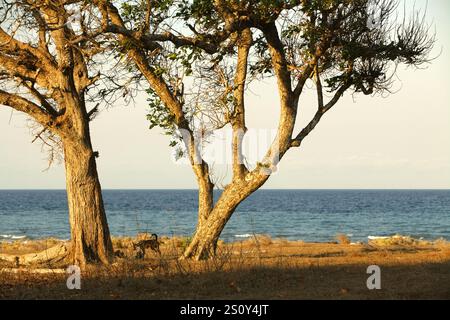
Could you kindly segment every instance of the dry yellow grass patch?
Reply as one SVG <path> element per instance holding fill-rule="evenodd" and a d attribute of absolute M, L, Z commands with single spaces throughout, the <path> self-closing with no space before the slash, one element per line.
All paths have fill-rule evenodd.
<path fill-rule="evenodd" d="M 114 238 L 115 250 L 121 250 L 126 258 L 118 258 L 112 266 L 104 267 L 93 266 L 83 272 L 82 291 L 69 291 L 65 286 L 65 274 L 34 274 L 23 270 L 17 273 L 0 272 L 0 298 L 40 298 L 133 299 L 300 299 L 304 298 L 335 299 L 396 299 L 437 298 L 450 300 L 450 244 L 443 241 L 417 245 L 398 244 L 379 246 L 364 244 L 351 245 L 327 243 L 308 243 L 278 239 L 271 239 L 266 236 L 257 236 L 246 240 L 232 243 L 220 243 L 217 256 L 207 261 L 181 261 L 177 260 L 188 242 L 189 238 L 161 238 L 161 256 L 150 251 L 143 260 L 134 259 L 132 244 L 137 239 L 127 238 Z M 381 266 L 383 290 L 370 292 L 366 286 L 367 275 L 366 268 L 374 264 Z M 3 245 L 2 250 L 18 250 L 22 252 L 44 247 L 45 242 Z"/>

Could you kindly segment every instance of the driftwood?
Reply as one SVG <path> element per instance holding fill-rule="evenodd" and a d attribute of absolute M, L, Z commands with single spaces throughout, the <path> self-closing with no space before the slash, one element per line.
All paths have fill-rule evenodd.
<path fill-rule="evenodd" d="M 0 273 L 11 273 L 16 274 L 24 272 L 28 273 L 39 274 L 65 274 L 67 270 L 61 269 L 31 269 L 23 268 L 25 269 L 19 268 L 2 268 L 1 270 L 0 268 Z"/>
<path fill-rule="evenodd" d="M 21 255 L 5 254 L 0 254 L 0 261 L 4 261 L 14 263 L 17 267 L 23 265 L 39 264 L 48 263 L 52 263 L 59 262 L 66 258 L 68 254 L 68 247 L 64 244 L 60 244 L 40 252 Z"/>

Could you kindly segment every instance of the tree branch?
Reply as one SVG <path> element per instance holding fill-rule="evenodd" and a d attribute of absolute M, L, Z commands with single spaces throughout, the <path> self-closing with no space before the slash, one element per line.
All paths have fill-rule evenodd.
<path fill-rule="evenodd" d="M 242 143 L 245 132 L 247 131 L 245 119 L 245 92 L 248 68 L 248 64 L 250 49 L 253 41 L 252 34 L 250 29 L 246 29 L 241 33 L 239 34 L 237 64 L 234 82 L 234 109 L 230 118 L 233 131 L 232 151 L 233 153 L 233 179 L 238 179 L 242 180 L 248 171 L 243 162 Z"/>
<path fill-rule="evenodd" d="M 41 104 L 43 109 L 50 115 L 54 117 L 58 116 L 58 111 L 54 109 L 51 105 L 41 93 L 35 88 L 33 84 L 29 85 L 25 85 L 33 96 L 37 99 L 38 99 Z"/>
<path fill-rule="evenodd" d="M 16 39 L 12 36 L 7 33 L 0 27 L 0 50 L 1 52 L 15 56 L 22 55 L 26 56 L 32 55 L 36 61 L 44 62 L 47 67 L 49 73 L 51 69 L 55 69 L 55 64 L 51 57 L 44 52 L 40 49 L 32 46 L 26 43 L 20 41 Z M 40 65 L 44 65 L 44 63 L 40 63 Z"/>
<path fill-rule="evenodd" d="M 275 23 L 271 23 L 263 28 L 264 35 L 268 43 L 272 64 L 277 80 L 280 99 L 280 118 L 276 136 L 264 158 L 262 163 L 251 174 L 257 174 L 258 180 L 263 181 L 275 170 L 278 163 L 291 146 L 291 139 L 295 124 L 297 113 L 297 100 L 293 94 L 291 76 L 286 59 L 283 45 L 279 36 Z"/>
<path fill-rule="evenodd" d="M 295 99 L 298 103 L 298 101 L 303 91 L 304 86 L 306 82 L 311 76 L 312 73 L 314 69 L 313 65 L 308 64 L 302 74 L 298 81 L 293 93 Z"/>
<path fill-rule="evenodd" d="M 321 110 L 324 108 L 324 103 L 323 90 L 319 71 L 318 64 L 316 64 L 314 70 L 315 68 L 315 79 L 316 87 L 318 102 L 318 109 Z"/>
<path fill-rule="evenodd" d="M 294 107 L 290 104 L 292 101 L 292 87 L 291 74 L 289 70 L 288 65 L 283 47 L 284 47 L 279 37 L 277 29 L 275 23 L 269 25 L 264 28 L 264 34 L 268 43 L 271 56 L 272 63 L 276 77 L 277 77 L 278 86 L 281 97 L 282 107 Z"/>
<path fill-rule="evenodd" d="M 8 106 L 16 110 L 27 114 L 31 116 L 39 123 L 45 127 L 47 127 L 50 121 L 51 123 L 52 117 L 48 114 L 40 107 L 34 103 L 28 100 L 17 95 L 11 94 L 4 91 L 0 89 L 0 105 Z"/>
<path fill-rule="evenodd" d="M 291 147 L 300 147 L 302 142 L 315 128 L 320 121 L 324 114 L 330 110 L 339 100 L 345 92 L 351 85 L 351 83 L 346 83 L 339 88 L 335 93 L 332 99 L 325 105 L 324 105 L 319 102 L 319 107 L 316 113 L 312 119 L 307 126 L 302 129 L 300 133 L 296 137 L 296 138 L 291 141 Z M 318 95 L 323 99 L 319 91 L 321 91 L 318 86 Z"/>
<path fill-rule="evenodd" d="M 176 124 L 181 128 L 190 131 L 189 127 L 184 115 L 181 103 L 177 99 L 172 93 L 167 84 L 162 78 L 156 75 L 153 69 L 149 64 L 145 54 L 139 47 L 132 46 L 128 51 L 129 56 L 131 57 L 152 88 L 157 92 L 159 97 L 166 107 L 168 108 L 175 118 Z M 110 20 L 116 25 L 125 30 L 125 25 L 116 8 L 111 3 L 107 3 L 104 8 L 107 11 L 102 14 L 107 14 Z M 123 42 L 128 40 L 134 36 L 128 30 L 127 32 L 119 34 L 119 39 Z"/>

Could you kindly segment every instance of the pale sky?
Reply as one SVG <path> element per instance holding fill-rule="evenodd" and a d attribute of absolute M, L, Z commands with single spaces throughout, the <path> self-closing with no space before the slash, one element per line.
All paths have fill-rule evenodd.
<path fill-rule="evenodd" d="M 291 149 L 282 161 L 278 173 L 271 177 L 265 188 L 334 189 L 359 188 L 450 189 L 450 107 L 449 103 L 450 77 L 450 3 L 446 0 L 428 0 L 428 19 L 435 22 L 438 41 L 433 54 L 443 53 L 426 70 L 400 69 L 395 87 L 400 91 L 385 98 L 346 95 L 324 118 L 313 133 L 305 140 L 301 149 Z M 156 130 L 148 130 L 149 124 L 145 118 L 147 109 L 144 94 L 135 105 L 123 106 L 119 105 L 100 114 L 92 124 L 92 137 L 95 150 L 100 152 L 98 166 L 102 187 L 108 189 L 196 188 L 196 183 L 189 165 L 173 163 L 168 138 Z M 64 189 L 65 185 L 63 165 L 55 165 L 48 171 L 43 171 L 47 166 L 46 157 L 38 143 L 31 144 L 32 137 L 27 128 L 25 116 L 0 105 L 0 189 Z M 256 130 L 275 128 L 278 120 L 278 95 L 273 81 L 266 81 L 253 87 L 247 102 L 247 119 L 249 127 Z M 312 115 L 317 106 L 311 90 L 300 101 L 299 129 Z M 416 7 L 424 6 L 426 0 L 416 1 Z"/>

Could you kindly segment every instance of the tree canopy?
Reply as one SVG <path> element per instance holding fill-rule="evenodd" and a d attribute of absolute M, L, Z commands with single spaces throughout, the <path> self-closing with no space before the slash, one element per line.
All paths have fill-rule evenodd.
<path fill-rule="evenodd" d="M 299 147 L 307 135 L 317 126 L 324 114 L 334 106 L 345 93 L 359 93 L 367 95 L 390 91 L 397 64 L 402 64 L 417 67 L 429 62 L 429 55 L 434 43 L 434 37 L 420 12 L 401 13 L 399 2 L 386 0 L 291 0 L 287 1 L 221 0 L 204 0 L 118 1 L 94 0 L 102 16 L 102 31 L 115 35 L 122 52 L 127 55 L 131 71 L 143 77 L 149 86 L 149 115 L 150 127 L 159 126 L 174 137 L 170 146 L 178 146 L 181 154 L 187 155 L 199 183 L 199 220 L 196 233 L 184 256 L 200 258 L 213 251 L 220 233 L 239 203 L 264 184 L 274 171 L 284 154 L 293 147 Z M 257 81 L 266 77 L 276 77 L 279 98 L 280 118 L 276 136 L 263 158 L 254 169 L 246 166 L 241 142 L 246 132 L 246 91 L 251 81 Z M 214 185 L 211 169 L 203 157 L 201 146 L 209 133 L 229 125 L 233 132 L 232 151 L 232 178 L 215 204 L 212 197 Z M 317 96 L 317 112 L 301 132 L 294 132 L 299 103 L 305 84 L 312 80 Z"/>

